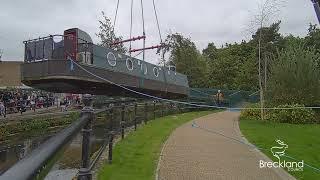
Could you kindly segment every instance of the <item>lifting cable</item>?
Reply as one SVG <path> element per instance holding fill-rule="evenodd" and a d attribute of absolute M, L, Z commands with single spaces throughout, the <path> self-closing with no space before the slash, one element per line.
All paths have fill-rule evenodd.
<path fill-rule="evenodd" d="M 161 32 L 159 22 L 156 8 L 155 1 L 156 0 L 153 0 L 153 7 L 156 20 L 158 32 L 160 40 L 160 43 L 162 46 L 163 42 Z M 161 57 L 163 62 L 163 66 L 165 67 L 164 52 L 164 50 L 162 50 L 162 54 Z"/>
<path fill-rule="evenodd" d="M 117 4 L 116 9 L 114 20 L 113 27 L 113 33 L 114 31 L 114 30 L 117 18 L 118 11 L 119 5 L 119 1 L 121 0 L 117 0 Z"/>
<path fill-rule="evenodd" d="M 131 0 L 131 8 L 130 23 L 130 39 L 132 39 L 132 33 L 133 19 L 133 0 Z M 130 40 L 129 45 L 129 50 L 130 56 L 131 58 L 131 53 L 132 43 Z"/>
<path fill-rule="evenodd" d="M 159 22 L 158 18 L 155 4 L 155 0 L 153 0 L 153 7 L 155 15 L 157 26 L 160 40 L 161 44 L 163 42 L 162 39 L 161 32 L 159 24 Z"/>
<path fill-rule="evenodd" d="M 143 35 L 143 36 L 147 35 L 145 33 L 145 27 L 144 16 L 143 1 L 144 0 L 140 0 L 141 4 L 141 9 L 142 21 Z M 143 50 L 143 61 L 145 61 L 145 50 Z M 143 40 L 143 49 L 145 49 L 145 37 Z"/>

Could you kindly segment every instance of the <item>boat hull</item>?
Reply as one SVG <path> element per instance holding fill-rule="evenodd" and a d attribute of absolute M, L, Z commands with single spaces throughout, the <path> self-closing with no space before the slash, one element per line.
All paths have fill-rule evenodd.
<path fill-rule="evenodd" d="M 144 78 L 120 72 L 110 70 L 90 65 L 78 64 L 72 64 L 71 61 L 63 60 L 50 60 L 48 61 L 43 61 L 28 63 L 23 63 L 21 66 L 22 81 L 25 85 L 51 92 L 64 93 L 71 93 L 82 94 L 87 93 L 100 95 L 117 96 L 142 96 L 138 94 L 115 85 L 117 84 L 139 92 L 155 96 L 167 98 L 180 98 L 187 97 L 189 93 L 189 87 L 181 86 L 151 79 Z"/>

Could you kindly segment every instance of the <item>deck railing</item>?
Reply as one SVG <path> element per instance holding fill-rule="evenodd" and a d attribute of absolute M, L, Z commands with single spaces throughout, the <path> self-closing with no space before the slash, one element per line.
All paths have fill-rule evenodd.
<path fill-rule="evenodd" d="M 80 38 L 77 38 L 77 41 L 72 40 L 65 37 L 69 36 L 63 35 L 49 35 L 51 36 L 40 37 L 36 39 L 27 40 L 23 42 L 25 46 L 24 55 L 24 62 L 31 62 L 47 60 L 62 59 L 67 59 L 68 56 L 74 60 L 78 59 L 83 57 L 76 57 L 83 54 L 85 60 L 93 58 L 89 54 L 93 52 L 92 48 L 93 44 L 92 43 Z M 76 43 L 76 45 L 73 44 Z"/>

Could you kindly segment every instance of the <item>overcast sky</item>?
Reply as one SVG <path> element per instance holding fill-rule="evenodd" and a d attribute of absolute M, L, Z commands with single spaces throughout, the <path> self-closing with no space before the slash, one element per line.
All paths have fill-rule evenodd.
<path fill-rule="evenodd" d="M 98 31 L 98 21 L 101 17 L 101 11 L 105 11 L 106 15 L 113 20 L 117 0 L 1 0 L 0 5 L 0 47 L 4 52 L 2 60 L 23 60 L 23 40 L 51 34 L 62 34 L 64 30 L 68 28 L 77 27 L 89 33 L 96 44 L 99 41 L 95 35 Z M 192 39 L 196 44 L 199 50 L 203 50 L 209 42 L 213 42 L 218 46 L 227 43 L 239 42 L 243 39 L 250 37 L 246 29 L 257 9 L 260 0 L 156 0 L 156 4 L 159 18 L 161 31 L 163 36 L 170 32 L 178 32 Z M 281 10 L 281 14 L 274 18 L 282 20 L 281 29 L 281 33 L 303 36 L 307 33 L 308 23 L 316 24 L 317 22 L 314 10 L 310 0 L 288 0 Z M 157 32 L 156 23 L 151 0 L 144 0 L 145 20 L 147 40 L 147 46 L 158 44 L 160 40 Z M 115 30 L 117 34 L 121 35 L 125 38 L 129 37 L 130 14 L 130 0 L 120 0 L 119 10 Z M 142 35 L 140 0 L 134 0 L 134 13 L 133 36 Z M 157 56 L 154 55 L 155 51 L 147 51 L 148 62 L 156 62 Z M 134 47 L 138 49 L 142 45 L 135 42 Z"/>

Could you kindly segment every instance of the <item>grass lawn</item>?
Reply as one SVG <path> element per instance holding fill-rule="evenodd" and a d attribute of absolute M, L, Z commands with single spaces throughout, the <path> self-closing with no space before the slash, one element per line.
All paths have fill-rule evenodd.
<path fill-rule="evenodd" d="M 272 154 L 270 150 L 271 147 L 278 144 L 274 141 L 277 139 L 284 141 L 288 146 L 285 152 L 286 155 L 293 157 L 301 161 L 302 159 L 306 163 L 315 167 L 320 168 L 320 124 L 308 124 L 302 125 L 279 123 L 268 122 L 264 122 L 256 120 L 248 120 L 242 118 L 240 121 L 240 129 L 243 134 L 250 142 L 258 147 L 266 149 L 261 151 L 264 153 L 270 158 L 275 161 L 277 160 Z M 298 179 L 306 179 L 311 180 L 320 179 L 320 171 L 316 171 L 310 168 L 305 165 L 303 171 L 289 172 Z M 294 161 L 290 159 L 282 156 L 280 160 Z"/>
<path fill-rule="evenodd" d="M 212 113 L 212 111 L 204 111 L 200 112 L 192 112 L 168 116 L 156 119 L 157 120 L 150 121 L 145 125 L 138 128 L 136 132 L 131 133 L 123 140 L 117 143 L 114 149 L 113 163 L 111 165 L 107 164 L 103 166 L 100 170 L 98 174 L 98 179 L 105 180 L 105 179 L 112 180 L 150 180 L 154 179 L 155 175 L 156 168 L 158 161 L 161 148 L 163 144 L 175 128 L 193 119 Z"/>

